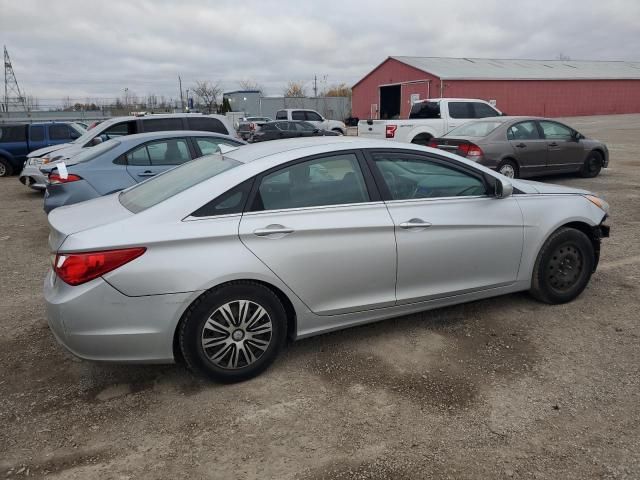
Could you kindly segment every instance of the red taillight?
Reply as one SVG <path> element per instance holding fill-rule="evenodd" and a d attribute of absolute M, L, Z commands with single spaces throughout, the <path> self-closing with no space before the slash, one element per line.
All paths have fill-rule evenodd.
<path fill-rule="evenodd" d="M 474 144 L 470 143 L 463 143 L 458 146 L 457 150 L 457 154 L 467 157 L 472 159 L 481 157 L 484 154 L 480 147 Z"/>
<path fill-rule="evenodd" d="M 59 184 L 73 182 L 78 181 L 83 179 L 79 176 L 74 174 L 68 174 L 66 178 L 62 178 L 58 173 L 52 173 L 50 174 L 49 175 L 49 183 L 54 184 Z"/>
<path fill-rule="evenodd" d="M 255 123 L 250 123 L 249 126 L 250 130 L 255 130 L 256 126 Z"/>
<path fill-rule="evenodd" d="M 393 138 L 395 137 L 395 133 L 398 127 L 396 126 L 398 125 L 386 125 L 385 134 L 386 138 Z"/>
<path fill-rule="evenodd" d="M 76 286 L 94 279 L 118 268 L 140 256 L 147 250 L 143 247 L 105 251 L 57 254 L 54 261 L 54 270 L 58 277 L 69 285 Z"/>
<path fill-rule="evenodd" d="M 431 139 L 428 144 L 429 147 L 434 148 L 438 148 L 438 143 L 435 139 Z"/>

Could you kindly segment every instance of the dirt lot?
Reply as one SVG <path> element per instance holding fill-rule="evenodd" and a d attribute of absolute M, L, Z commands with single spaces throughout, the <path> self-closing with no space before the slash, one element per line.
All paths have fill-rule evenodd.
<path fill-rule="evenodd" d="M 612 166 L 595 179 L 557 177 L 544 180 L 589 189 L 604 195 L 612 207 L 612 237 L 604 242 L 601 265 L 583 296 L 565 306 L 543 306 L 522 293 L 402 318 L 293 343 L 270 371 L 255 380 L 232 386 L 210 384 L 190 375 L 180 366 L 111 366 L 90 364 L 73 359 L 56 344 L 46 324 L 40 288 L 48 263 L 47 228 L 40 194 L 26 190 L 14 176 L 0 181 L 0 478 L 37 477 L 83 479 L 235 478 L 292 479 L 533 478 L 537 479 L 640 478 L 640 115 L 569 119 L 582 132 L 608 142 Z"/>

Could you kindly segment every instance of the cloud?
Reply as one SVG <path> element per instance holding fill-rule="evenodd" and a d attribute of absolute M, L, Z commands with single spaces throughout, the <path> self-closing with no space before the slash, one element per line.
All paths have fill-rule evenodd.
<path fill-rule="evenodd" d="M 141 96 L 150 93 L 177 98 L 177 75 L 181 74 L 185 88 L 200 80 L 218 81 L 226 91 L 237 88 L 239 79 L 252 79 L 263 85 L 268 93 L 279 94 L 288 80 L 305 81 L 309 91 L 314 74 L 325 84 L 354 83 L 389 55 L 493 57 L 498 58 L 554 58 L 561 53 L 575 59 L 639 59 L 640 43 L 640 2 L 617 0 L 602 2 L 594 0 L 558 1 L 550 3 L 462 0 L 443 2 L 410 1 L 386 2 L 380 0 L 303 2 L 290 0 L 200 1 L 111 1 L 61 0 L 45 2 L 34 0 L 0 0 L 0 36 L 9 49 L 17 76 L 23 90 L 42 99 L 56 99 L 67 95 L 77 99 L 121 96 L 125 87 Z"/>

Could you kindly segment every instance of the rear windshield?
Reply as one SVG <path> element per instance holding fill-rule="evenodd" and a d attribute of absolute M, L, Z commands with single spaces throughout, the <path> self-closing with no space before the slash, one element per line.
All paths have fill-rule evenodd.
<path fill-rule="evenodd" d="M 120 141 L 116 139 L 112 139 L 95 146 L 96 147 L 81 150 L 81 152 L 74 156 L 72 158 L 73 163 L 78 163 L 90 161 L 108 151 L 120 145 Z"/>
<path fill-rule="evenodd" d="M 501 125 L 503 124 L 503 122 L 495 121 L 485 121 L 481 122 L 474 122 L 466 123 L 461 126 L 454 129 L 445 135 L 447 137 L 485 137 Z"/>
<path fill-rule="evenodd" d="M 119 195 L 119 200 L 122 205 L 133 213 L 137 213 L 149 208 L 225 171 L 241 165 L 241 162 L 217 154 L 204 156 L 188 162 L 123 191 Z"/>
<path fill-rule="evenodd" d="M 439 102 L 424 101 L 426 102 L 422 102 L 416 103 L 412 106 L 409 117 L 411 119 L 417 118 L 420 119 L 431 119 L 440 118 L 440 107 Z"/>

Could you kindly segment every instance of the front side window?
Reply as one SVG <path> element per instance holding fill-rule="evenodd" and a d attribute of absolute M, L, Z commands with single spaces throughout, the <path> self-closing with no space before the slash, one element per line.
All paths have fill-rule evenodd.
<path fill-rule="evenodd" d="M 468 173 L 419 156 L 399 153 L 373 153 L 374 161 L 389 191 L 392 200 L 404 200 L 426 198 L 431 198 L 486 195 L 485 183 L 479 178 Z"/>
<path fill-rule="evenodd" d="M 546 139 L 565 140 L 570 140 L 573 135 L 573 131 L 568 127 L 564 125 L 560 124 L 556 122 L 546 121 L 540 121 L 539 123 L 543 131 L 544 135 Z"/>
<path fill-rule="evenodd" d="M 293 111 L 291 115 L 291 119 L 299 121 L 300 120 L 305 120 L 305 112 L 303 111 Z"/>
<path fill-rule="evenodd" d="M 356 155 L 352 153 L 346 153 L 310 160 L 285 167 L 263 177 L 260 182 L 252 210 L 271 210 L 347 204 L 366 202 L 369 198 L 362 173 L 360 169 Z"/>
<path fill-rule="evenodd" d="M 525 121 L 513 125 L 508 129 L 507 136 L 508 140 L 536 140 L 540 139 L 540 134 L 535 122 L 531 121 Z"/>
<path fill-rule="evenodd" d="M 218 138 L 206 138 L 203 137 L 195 139 L 198 146 L 203 156 L 216 153 L 220 153 L 220 149 L 219 145 L 227 145 L 232 147 L 236 147 L 242 144 Z"/>
<path fill-rule="evenodd" d="M 482 118 L 499 116 L 499 113 L 487 104 L 478 102 L 473 102 L 472 105 L 475 113 L 474 118 Z"/>
<path fill-rule="evenodd" d="M 176 168 L 168 170 L 146 181 L 129 188 L 119 194 L 119 201 L 125 208 L 134 213 L 138 213 L 146 209 L 156 205 L 184 191 L 225 171 L 243 164 L 236 160 L 218 155 L 202 156 L 192 162 L 188 162 Z"/>
<path fill-rule="evenodd" d="M 449 116 L 455 119 L 459 119 L 474 118 L 473 112 L 471 110 L 471 104 L 468 102 L 448 102 Z"/>
<path fill-rule="evenodd" d="M 283 110 L 276 112 L 276 120 L 286 120 L 287 118 L 287 112 Z"/>
<path fill-rule="evenodd" d="M 323 118 L 317 113 L 313 111 L 306 111 L 305 114 L 305 120 L 310 121 L 315 121 L 319 122 L 323 121 Z"/>
<path fill-rule="evenodd" d="M 42 126 L 32 126 L 30 129 L 30 140 L 34 142 L 39 142 L 44 140 L 44 127 Z"/>
<path fill-rule="evenodd" d="M 143 128 L 145 132 L 165 131 L 176 130 L 183 130 L 184 128 L 182 118 L 160 118 L 156 119 L 143 119 Z"/>
<path fill-rule="evenodd" d="M 71 133 L 69 127 L 66 125 L 60 125 L 54 124 L 49 126 L 49 136 L 50 140 L 71 140 Z"/>

